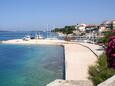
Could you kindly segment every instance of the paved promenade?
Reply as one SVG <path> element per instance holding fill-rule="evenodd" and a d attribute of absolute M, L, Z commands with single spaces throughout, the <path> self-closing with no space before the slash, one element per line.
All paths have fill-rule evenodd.
<path fill-rule="evenodd" d="M 94 54 L 94 53 L 91 52 L 91 50 L 78 44 L 65 44 L 65 66 L 66 70 L 65 68 L 66 74 L 66 80 L 88 80 L 88 68 L 89 66 L 94 64 L 97 60 L 97 58 Z"/>
<path fill-rule="evenodd" d="M 105 51 L 100 49 L 101 47 L 98 45 L 87 43 L 79 43 L 90 48 L 98 57 L 100 55 Z"/>

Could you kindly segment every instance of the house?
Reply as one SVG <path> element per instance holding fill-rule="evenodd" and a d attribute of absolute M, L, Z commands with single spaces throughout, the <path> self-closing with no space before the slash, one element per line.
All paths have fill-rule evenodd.
<path fill-rule="evenodd" d="M 90 25 L 92 24 L 88 25 L 87 25 L 85 29 L 86 33 L 95 32 L 99 31 L 98 30 L 98 26 L 96 25 L 92 25 L 94 24 Z"/>
<path fill-rule="evenodd" d="M 112 29 L 115 29 L 115 20 L 112 20 Z"/>
<path fill-rule="evenodd" d="M 85 29 L 87 25 L 85 24 L 80 24 L 78 28 L 81 32 L 85 32 Z"/>
<path fill-rule="evenodd" d="M 100 25 L 99 28 L 99 33 L 101 33 L 107 31 L 106 27 L 104 25 Z"/>

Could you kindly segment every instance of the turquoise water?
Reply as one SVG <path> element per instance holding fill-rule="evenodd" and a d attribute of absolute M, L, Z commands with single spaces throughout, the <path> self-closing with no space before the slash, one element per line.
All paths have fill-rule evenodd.
<path fill-rule="evenodd" d="M 50 82 L 56 79 L 62 79 L 63 77 L 63 68 L 64 70 L 63 63 L 63 47 L 59 46 L 40 45 L 12 45 L 0 44 L 0 86 L 44 86 Z"/>

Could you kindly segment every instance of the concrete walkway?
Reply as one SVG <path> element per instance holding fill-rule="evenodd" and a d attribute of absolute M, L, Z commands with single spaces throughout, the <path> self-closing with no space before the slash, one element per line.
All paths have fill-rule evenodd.
<path fill-rule="evenodd" d="M 103 48 L 102 50 L 100 50 L 101 46 L 93 44 L 87 43 L 79 43 L 81 44 L 88 47 L 98 56 L 99 56 L 104 52 Z"/>
<path fill-rule="evenodd" d="M 66 75 L 64 76 L 66 76 L 66 80 L 88 80 L 88 68 L 89 66 L 94 64 L 97 60 L 97 58 L 94 54 L 94 53 L 91 52 L 90 49 L 87 48 L 82 46 L 83 45 L 75 44 L 65 44 L 65 66 Z"/>

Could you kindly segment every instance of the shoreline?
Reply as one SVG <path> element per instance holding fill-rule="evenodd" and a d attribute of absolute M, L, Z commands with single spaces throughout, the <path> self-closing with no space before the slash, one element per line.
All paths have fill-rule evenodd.
<path fill-rule="evenodd" d="M 95 50 L 90 48 L 92 47 L 85 46 L 85 44 L 74 43 L 72 42 L 73 43 L 69 43 L 62 46 L 64 46 L 65 60 L 65 79 L 63 80 L 64 79 L 59 79 L 55 80 L 52 82 L 46 85 L 47 86 L 63 86 L 67 85 L 70 86 L 83 84 L 88 86 L 90 86 L 88 85 L 93 86 L 92 82 L 88 79 L 89 74 L 88 73 L 88 69 L 90 65 L 94 65 L 98 58 L 97 57 L 94 53 L 96 52 L 92 50 Z M 95 49 L 98 49 L 99 47 L 99 46 L 97 47 L 96 45 Z M 93 46 L 95 44 L 89 44 Z M 82 46 L 82 48 L 79 52 L 79 50 Z M 78 45 L 79 47 L 79 48 L 77 47 Z M 76 51 L 73 50 L 78 50 Z M 85 57 L 87 58 L 84 58 Z"/>
<path fill-rule="evenodd" d="M 95 54 L 93 54 L 97 51 L 96 50 L 98 47 L 93 44 L 78 43 L 76 42 L 68 42 L 61 40 L 49 40 L 51 39 L 47 40 L 49 39 L 45 40 L 47 39 L 34 40 L 24 41 L 21 39 L 16 39 L 14 40 L 2 41 L 2 44 L 38 44 L 42 45 L 40 44 L 45 45 L 43 44 L 48 45 L 58 45 L 63 47 L 64 55 L 63 53 L 64 57 L 64 61 L 63 64 L 64 62 L 63 68 L 64 68 L 63 72 L 63 76 L 64 80 L 89 80 L 87 79 L 88 75 L 88 67 L 91 65 L 95 64 L 95 63 L 97 60 L 97 58 Z M 95 47 L 95 49 L 92 48 L 94 47 L 90 47 L 91 45 Z"/>
<path fill-rule="evenodd" d="M 66 70 L 65 57 L 65 50 L 64 45 L 60 45 L 63 47 L 63 80 L 66 80 Z"/>
<path fill-rule="evenodd" d="M 0 43 L 3 44 L 39 44 L 52 45 L 62 45 L 66 42 L 62 40 L 57 40 L 43 39 L 35 39 L 26 41 L 21 39 L 12 39 L 14 40 L 1 41 Z"/>

